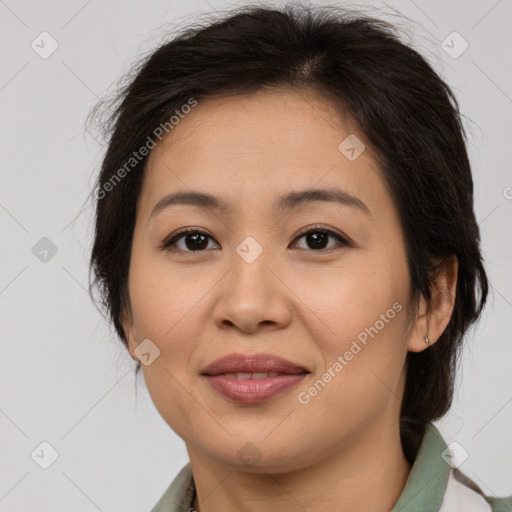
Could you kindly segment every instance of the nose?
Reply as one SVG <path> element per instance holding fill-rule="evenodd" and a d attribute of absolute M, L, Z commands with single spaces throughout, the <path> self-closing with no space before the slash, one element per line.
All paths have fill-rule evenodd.
<path fill-rule="evenodd" d="M 237 329 L 245 333 L 253 333 L 261 329 L 272 330 L 282 329 L 289 325 L 292 317 L 292 293 L 286 285 L 286 280 L 269 251 L 264 251 L 254 260 L 245 257 L 243 253 L 234 252 L 230 260 L 231 269 L 222 281 L 216 291 L 217 295 L 217 301 L 213 312 L 214 320 L 219 329 Z"/>

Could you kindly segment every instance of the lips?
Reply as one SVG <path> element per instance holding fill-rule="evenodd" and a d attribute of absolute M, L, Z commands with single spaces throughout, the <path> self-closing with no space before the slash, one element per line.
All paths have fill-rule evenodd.
<path fill-rule="evenodd" d="M 243 354 L 232 354 L 217 360 L 203 369 L 202 375 L 213 376 L 223 374 L 245 374 L 244 378 L 249 378 L 246 374 L 252 374 L 251 378 L 264 378 L 260 374 L 267 373 L 270 378 L 274 373 L 281 374 L 291 374 L 310 373 L 306 368 L 282 358 L 268 354 L 245 355 Z"/>
<path fill-rule="evenodd" d="M 241 372 L 236 373 L 228 373 L 222 374 L 228 377 L 239 380 L 243 380 L 250 379 L 258 380 L 268 378 L 272 378 L 277 376 L 281 373 L 277 372 L 258 372 L 254 373 L 246 372 L 247 373 Z"/>
<path fill-rule="evenodd" d="M 254 355 L 232 354 L 220 359 L 209 365 L 203 370 L 202 374 L 213 390 L 232 402 L 247 404 L 255 404 L 269 400 L 274 397 L 295 386 L 310 373 L 305 367 L 281 358 L 267 354 Z"/>

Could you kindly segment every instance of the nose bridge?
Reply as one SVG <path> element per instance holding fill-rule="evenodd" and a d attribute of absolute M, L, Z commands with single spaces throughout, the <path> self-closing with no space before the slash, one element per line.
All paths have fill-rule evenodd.
<path fill-rule="evenodd" d="M 231 270 L 228 274 L 224 292 L 219 297 L 219 301 L 216 306 L 216 321 L 222 323 L 231 323 L 243 330 L 254 331 L 259 324 L 272 322 L 281 326 L 289 321 L 290 315 L 285 289 L 270 269 L 274 265 L 270 250 L 265 249 L 262 243 L 258 242 L 254 236 L 247 236 L 235 248 L 230 259 Z"/>
<path fill-rule="evenodd" d="M 244 288 L 250 287 L 246 291 L 256 292 L 260 296 L 265 295 L 265 291 L 268 287 L 272 288 L 274 283 L 270 283 L 269 280 L 272 276 L 267 267 L 272 264 L 269 257 L 269 250 L 264 247 L 264 243 L 263 236 L 259 236 L 260 242 L 253 235 L 248 235 L 236 246 L 231 258 L 231 262 L 233 269 L 231 279 L 231 290 L 237 293 L 240 292 L 244 297 Z"/>
<path fill-rule="evenodd" d="M 267 258 L 268 249 L 264 249 L 264 242 L 262 236 L 258 236 L 260 243 L 253 235 L 247 235 L 238 245 L 235 250 L 236 254 L 248 265 L 251 265 L 259 259 L 261 264 L 262 259 L 266 260 Z M 265 252 L 265 257 L 261 259 L 261 257 Z"/>

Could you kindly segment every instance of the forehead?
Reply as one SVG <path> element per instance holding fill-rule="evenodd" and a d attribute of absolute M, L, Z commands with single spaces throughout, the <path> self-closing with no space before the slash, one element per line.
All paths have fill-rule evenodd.
<path fill-rule="evenodd" d="M 368 147 L 355 159 L 349 159 L 342 151 L 355 135 L 360 141 L 364 136 L 358 131 L 355 123 L 330 101 L 314 93 L 305 91 L 275 90 L 198 101 L 188 114 L 182 116 L 169 134 L 151 152 L 146 166 L 143 190 L 139 199 L 143 208 L 148 210 L 165 193 L 178 189 L 197 189 L 237 202 L 249 195 L 263 200 L 283 194 L 292 189 L 335 186 L 343 188 L 352 194 L 363 196 L 376 193 L 375 188 L 382 188 L 380 173 Z"/>

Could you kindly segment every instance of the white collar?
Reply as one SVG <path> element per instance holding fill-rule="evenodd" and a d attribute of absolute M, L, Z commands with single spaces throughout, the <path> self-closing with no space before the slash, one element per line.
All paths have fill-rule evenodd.
<path fill-rule="evenodd" d="M 459 479 L 459 473 L 455 468 L 450 468 L 447 486 L 439 512 L 492 512 L 491 505 L 485 500 L 483 496 L 464 484 Z"/>

